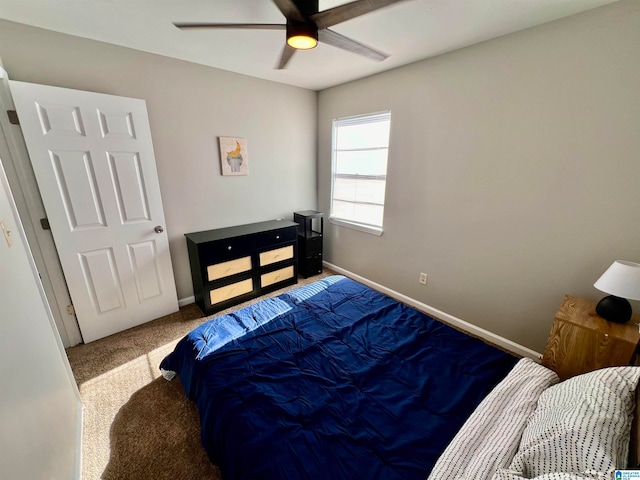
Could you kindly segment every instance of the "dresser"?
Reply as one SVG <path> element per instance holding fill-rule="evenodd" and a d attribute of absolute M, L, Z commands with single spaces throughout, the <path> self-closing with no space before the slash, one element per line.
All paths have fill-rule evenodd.
<path fill-rule="evenodd" d="M 553 324 L 542 359 L 542 364 L 554 370 L 560 376 L 561 380 L 593 370 L 610 366 L 622 366 L 634 362 L 637 347 L 640 340 L 639 328 L 640 316 L 636 315 L 627 323 L 622 324 L 609 322 L 598 315 L 595 311 L 596 303 L 583 298 L 566 295 L 555 316 Z"/>
<path fill-rule="evenodd" d="M 298 272 L 297 263 L 297 224 L 283 219 L 185 234 L 188 250 L 195 300 L 197 305 L 208 315 L 282 287 L 297 283 Z"/>

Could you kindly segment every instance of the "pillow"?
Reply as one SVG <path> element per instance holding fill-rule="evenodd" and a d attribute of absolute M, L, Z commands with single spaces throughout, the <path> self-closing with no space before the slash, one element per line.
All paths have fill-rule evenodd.
<path fill-rule="evenodd" d="M 629 447 L 629 434 L 635 403 L 635 391 L 640 375 L 640 367 L 627 366 L 606 368 L 571 378 L 543 392 L 523 434 L 519 449 L 509 467 L 509 472 L 528 478 L 560 472 L 589 475 L 599 472 L 609 472 L 626 467 Z"/>
<path fill-rule="evenodd" d="M 511 371 L 483 400 L 465 423 L 439 458 L 429 476 L 429 480 L 456 479 L 491 479 L 497 468 L 508 466 L 517 450 L 523 430 L 526 426 L 528 418 L 536 407 L 538 398 L 546 388 L 558 382 L 558 377 L 554 372 L 536 363 L 530 359 L 526 358 L 518 361 Z"/>

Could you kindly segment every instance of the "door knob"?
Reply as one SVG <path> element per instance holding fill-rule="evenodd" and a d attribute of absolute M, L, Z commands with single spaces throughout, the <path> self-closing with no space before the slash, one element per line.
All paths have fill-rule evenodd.
<path fill-rule="evenodd" d="M 164 232 L 164 228 L 161 226 L 156 226 L 154 229 L 156 233 L 162 233 Z"/>

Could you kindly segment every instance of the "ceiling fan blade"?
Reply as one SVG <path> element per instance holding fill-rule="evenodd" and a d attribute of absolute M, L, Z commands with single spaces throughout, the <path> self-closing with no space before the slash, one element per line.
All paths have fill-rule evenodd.
<path fill-rule="evenodd" d="M 318 31 L 318 40 L 321 42 L 364 56 L 373 60 L 380 61 L 384 60 L 390 56 L 365 45 L 355 41 L 338 33 L 328 29 Z"/>
<path fill-rule="evenodd" d="M 291 58 L 296 51 L 296 49 L 292 47 L 285 43 L 279 62 L 276 68 L 279 69 L 284 69 Z"/>
<path fill-rule="evenodd" d="M 284 16 L 289 20 L 293 20 L 302 22 L 306 21 L 304 17 L 297 6 L 293 0 L 273 0 L 273 1 Z"/>
<path fill-rule="evenodd" d="M 181 29 L 204 29 L 209 28 L 232 29 L 254 29 L 277 30 L 286 30 L 286 24 L 254 24 L 232 23 L 216 23 L 194 22 L 190 23 L 186 22 L 173 22 L 174 26 Z"/>
<path fill-rule="evenodd" d="M 352 2 L 313 14 L 309 18 L 317 25 L 318 29 L 324 29 L 340 23 L 368 13 L 384 7 L 398 3 L 405 0 L 357 0 Z"/>

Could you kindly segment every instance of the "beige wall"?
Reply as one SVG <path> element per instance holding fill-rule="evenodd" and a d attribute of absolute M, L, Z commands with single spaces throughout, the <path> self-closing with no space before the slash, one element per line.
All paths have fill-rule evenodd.
<path fill-rule="evenodd" d="M 629 0 L 450 53 L 439 57 L 320 92 L 318 150 L 319 209 L 329 210 L 332 118 L 392 109 L 392 128 L 383 236 L 378 237 L 326 223 L 325 259 L 383 285 L 536 350 L 543 351 L 553 316 L 565 293 L 597 299 L 603 295 L 591 285 L 614 259 L 640 261 L 640 14 L 640 2 Z M 418 284 L 419 272 L 430 274 L 427 287 Z"/>
<path fill-rule="evenodd" d="M 149 114 L 179 299 L 193 294 L 184 233 L 278 218 L 292 219 L 292 211 L 316 208 L 316 92 L 279 84 L 155 55 L 0 20 L 0 57 L 11 79 L 145 99 Z M 221 177 L 217 136 L 244 136 L 248 142 L 250 175 L 241 177 Z"/>

